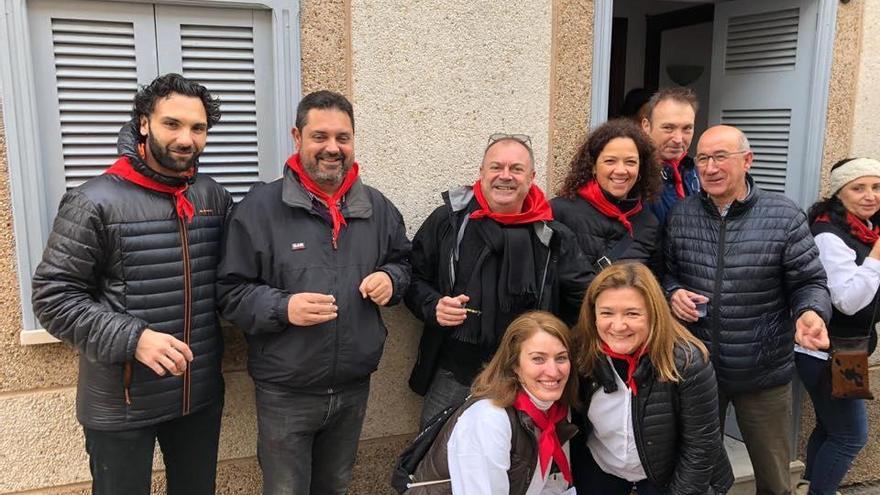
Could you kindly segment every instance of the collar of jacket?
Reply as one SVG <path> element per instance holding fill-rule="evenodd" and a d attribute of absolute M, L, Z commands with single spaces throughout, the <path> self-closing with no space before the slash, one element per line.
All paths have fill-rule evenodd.
<path fill-rule="evenodd" d="M 749 188 L 749 193 L 742 201 L 738 200 L 734 200 L 730 206 L 725 218 L 734 218 L 741 215 L 750 209 L 755 203 L 760 194 L 760 189 L 750 174 L 746 173 L 746 178 Z M 704 208 L 711 216 L 720 217 L 717 205 L 713 201 L 703 189 L 700 193 L 700 197 Z"/>
<path fill-rule="evenodd" d="M 294 172 L 285 166 L 282 185 L 282 201 L 287 205 L 293 208 L 302 208 L 308 211 L 312 211 L 312 201 L 311 196 L 296 177 Z M 345 196 L 345 207 L 342 211 L 344 218 L 369 218 L 372 214 L 372 206 L 364 185 L 359 177 Z"/>
<path fill-rule="evenodd" d="M 120 156 L 127 156 L 135 170 L 142 175 L 162 184 L 173 187 L 179 187 L 187 183 L 191 184 L 195 183 L 198 172 L 198 163 L 196 163 L 195 169 L 195 173 L 189 178 L 172 177 L 160 174 L 156 172 L 148 166 L 140 155 L 138 149 L 141 139 L 137 121 L 134 118 L 122 126 L 118 135 L 117 142 L 117 151 Z"/>
<path fill-rule="evenodd" d="M 608 357 L 601 353 L 594 369 L 594 375 L 593 379 L 599 387 L 603 388 L 606 393 L 611 393 L 616 391 L 618 387 L 615 377 L 616 372 L 610 362 Z M 634 378 L 641 391 L 642 385 L 652 378 L 654 373 L 654 369 L 647 354 L 640 360 L 640 361 L 634 374 Z"/>
<path fill-rule="evenodd" d="M 578 427 L 569 421 L 567 416 L 556 423 L 556 432 L 560 442 L 560 444 L 564 444 L 572 439 L 579 431 Z M 523 426 L 527 431 L 537 433 L 538 431 L 534 424 L 533 420 L 523 411 L 516 410 L 516 416 L 521 426 Z"/>
<path fill-rule="evenodd" d="M 464 212 L 466 212 L 470 203 L 474 197 L 472 186 L 460 186 L 443 192 L 442 196 L 450 214 L 449 217 L 452 225 L 457 226 L 456 217 Z M 545 247 L 549 247 L 554 232 L 552 226 L 547 222 L 542 221 L 533 223 L 534 232 L 536 236 Z"/>

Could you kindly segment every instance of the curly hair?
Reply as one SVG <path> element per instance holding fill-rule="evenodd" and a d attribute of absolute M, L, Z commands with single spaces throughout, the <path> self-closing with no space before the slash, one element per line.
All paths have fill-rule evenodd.
<path fill-rule="evenodd" d="M 141 117 L 149 118 L 155 108 L 156 101 L 161 98 L 165 98 L 174 93 L 189 97 L 196 97 L 202 101 L 207 117 L 207 125 L 209 129 L 219 122 L 221 116 L 219 99 L 212 96 L 204 86 L 175 73 L 168 73 L 153 80 L 149 85 L 141 87 L 134 98 L 132 113 L 132 118 L 136 121 L 140 121 Z"/>
<path fill-rule="evenodd" d="M 594 172 L 596 161 L 607 144 L 615 138 L 629 138 L 635 143 L 639 156 L 639 176 L 632 189 L 641 200 L 652 200 L 659 191 L 662 184 L 661 169 L 654 145 L 649 137 L 631 120 L 617 118 L 604 123 L 589 134 L 581 145 L 571 162 L 569 171 L 558 193 L 560 196 L 572 199 L 576 198 L 578 189 L 595 177 Z"/>

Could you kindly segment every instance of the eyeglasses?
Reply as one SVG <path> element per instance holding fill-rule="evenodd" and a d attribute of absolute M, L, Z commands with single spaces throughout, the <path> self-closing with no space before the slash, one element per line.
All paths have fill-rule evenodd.
<path fill-rule="evenodd" d="M 531 139 L 529 135 L 523 134 L 494 133 L 489 136 L 487 146 L 490 146 L 495 143 L 502 140 L 514 140 L 522 144 L 531 150 Z"/>
<path fill-rule="evenodd" d="M 706 167 L 711 159 L 718 165 L 724 164 L 731 156 L 750 152 L 752 150 L 741 150 L 732 152 L 721 151 L 710 155 L 702 154 L 697 155 L 695 159 L 696 165 L 699 167 Z"/>

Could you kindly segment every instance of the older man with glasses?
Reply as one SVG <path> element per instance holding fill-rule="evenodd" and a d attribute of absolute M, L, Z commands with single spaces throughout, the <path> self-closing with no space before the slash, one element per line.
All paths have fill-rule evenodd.
<path fill-rule="evenodd" d="M 544 193 L 533 182 L 535 175 L 534 156 L 529 137 L 524 134 L 492 134 L 484 151 L 478 179 L 472 186 L 464 186 L 442 193 L 444 203 L 429 216 L 414 237 L 412 254 L 413 280 L 404 300 L 415 316 L 425 322 L 417 360 L 409 382 L 412 389 L 425 397 L 421 420 L 423 426 L 440 411 L 465 400 L 473 379 L 493 354 L 507 325 L 525 310 L 541 309 L 574 318 L 593 272 L 580 251 L 572 232 L 555 220 Z"/>
<path fill-rule="evenodd" d="M 791 425 L 791 386 L 795 343 L 810 351 L 829 347 L 825 325 L 832 312 L 824 271 L 804 213 L 786 196 L 760 189 L 748 172 L 755 157 L 744 134 L 736 128 L 722 125 L 710 128 L 700 137 L 695 160 L 702 192 L 678 203 L 670 212 L 666 229 L 666 274 L 664 282 L 674 314 L 708 347 L 718 381 L 722 429 L 727 406 L 732 403 L 754 470 L 757 494 L 791 494 L 789 470 Z M 708 310 L 698 311 L 697 306 L 707 305 Z"/>

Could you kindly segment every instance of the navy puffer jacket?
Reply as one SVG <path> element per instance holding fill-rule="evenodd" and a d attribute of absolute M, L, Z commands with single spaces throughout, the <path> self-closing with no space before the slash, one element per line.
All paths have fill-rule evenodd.
<path fill-rule="evenodd" d="M 680 287 L 709 297 L 709 314 L 687 327 L 708 346 L 722 392 L 729 394 L 757 391 L 789 383 L 792 375 L 795 319 L 807 310 L 814 310 L 827 322 L 831 314 L 831 304 L 824 271 L 804 213 L 794 202 L 781 194 L 760 190 L 748 176 L 751 191 L 743 201 L 734 201 L 725 217 L 721 216 L 716 206 L 705 193 L 686 198 L 671 210 L 666 228 L 665 249 L 666 271 L 664 285 L 669 295 Z"/>
<path fill-rule="evenodd" d="M 232 203 L 230 194 L 207 175 L 197 175 L 185 194 L 195 207 L 196 215 L 190 223 L 178 219 L 172 196 L 148 190 L 114 175 L 101 174 L 64 195 L 42 259 L 33 277 L 33 306 L 37 317 L 49 333 L 75 348 L 80 355 L 77 397 L 77 418 L 85 427 L 102 430 L 131 429 L 163 422 L 211 405 L 223 399 L 223 382 L 220 368 L 223 346 L 216 313 L 214 285 L 224 218 Z M 170 334 L 189 344 L 195 358 L 182 376 L 159 376 L 133 357 L 139 337 L 145 328 Z M 131 158 L 136 170 L 151 173 L 134 151 L 134 130 L 129 124 L 121 134 L 120 150 Z"/>

